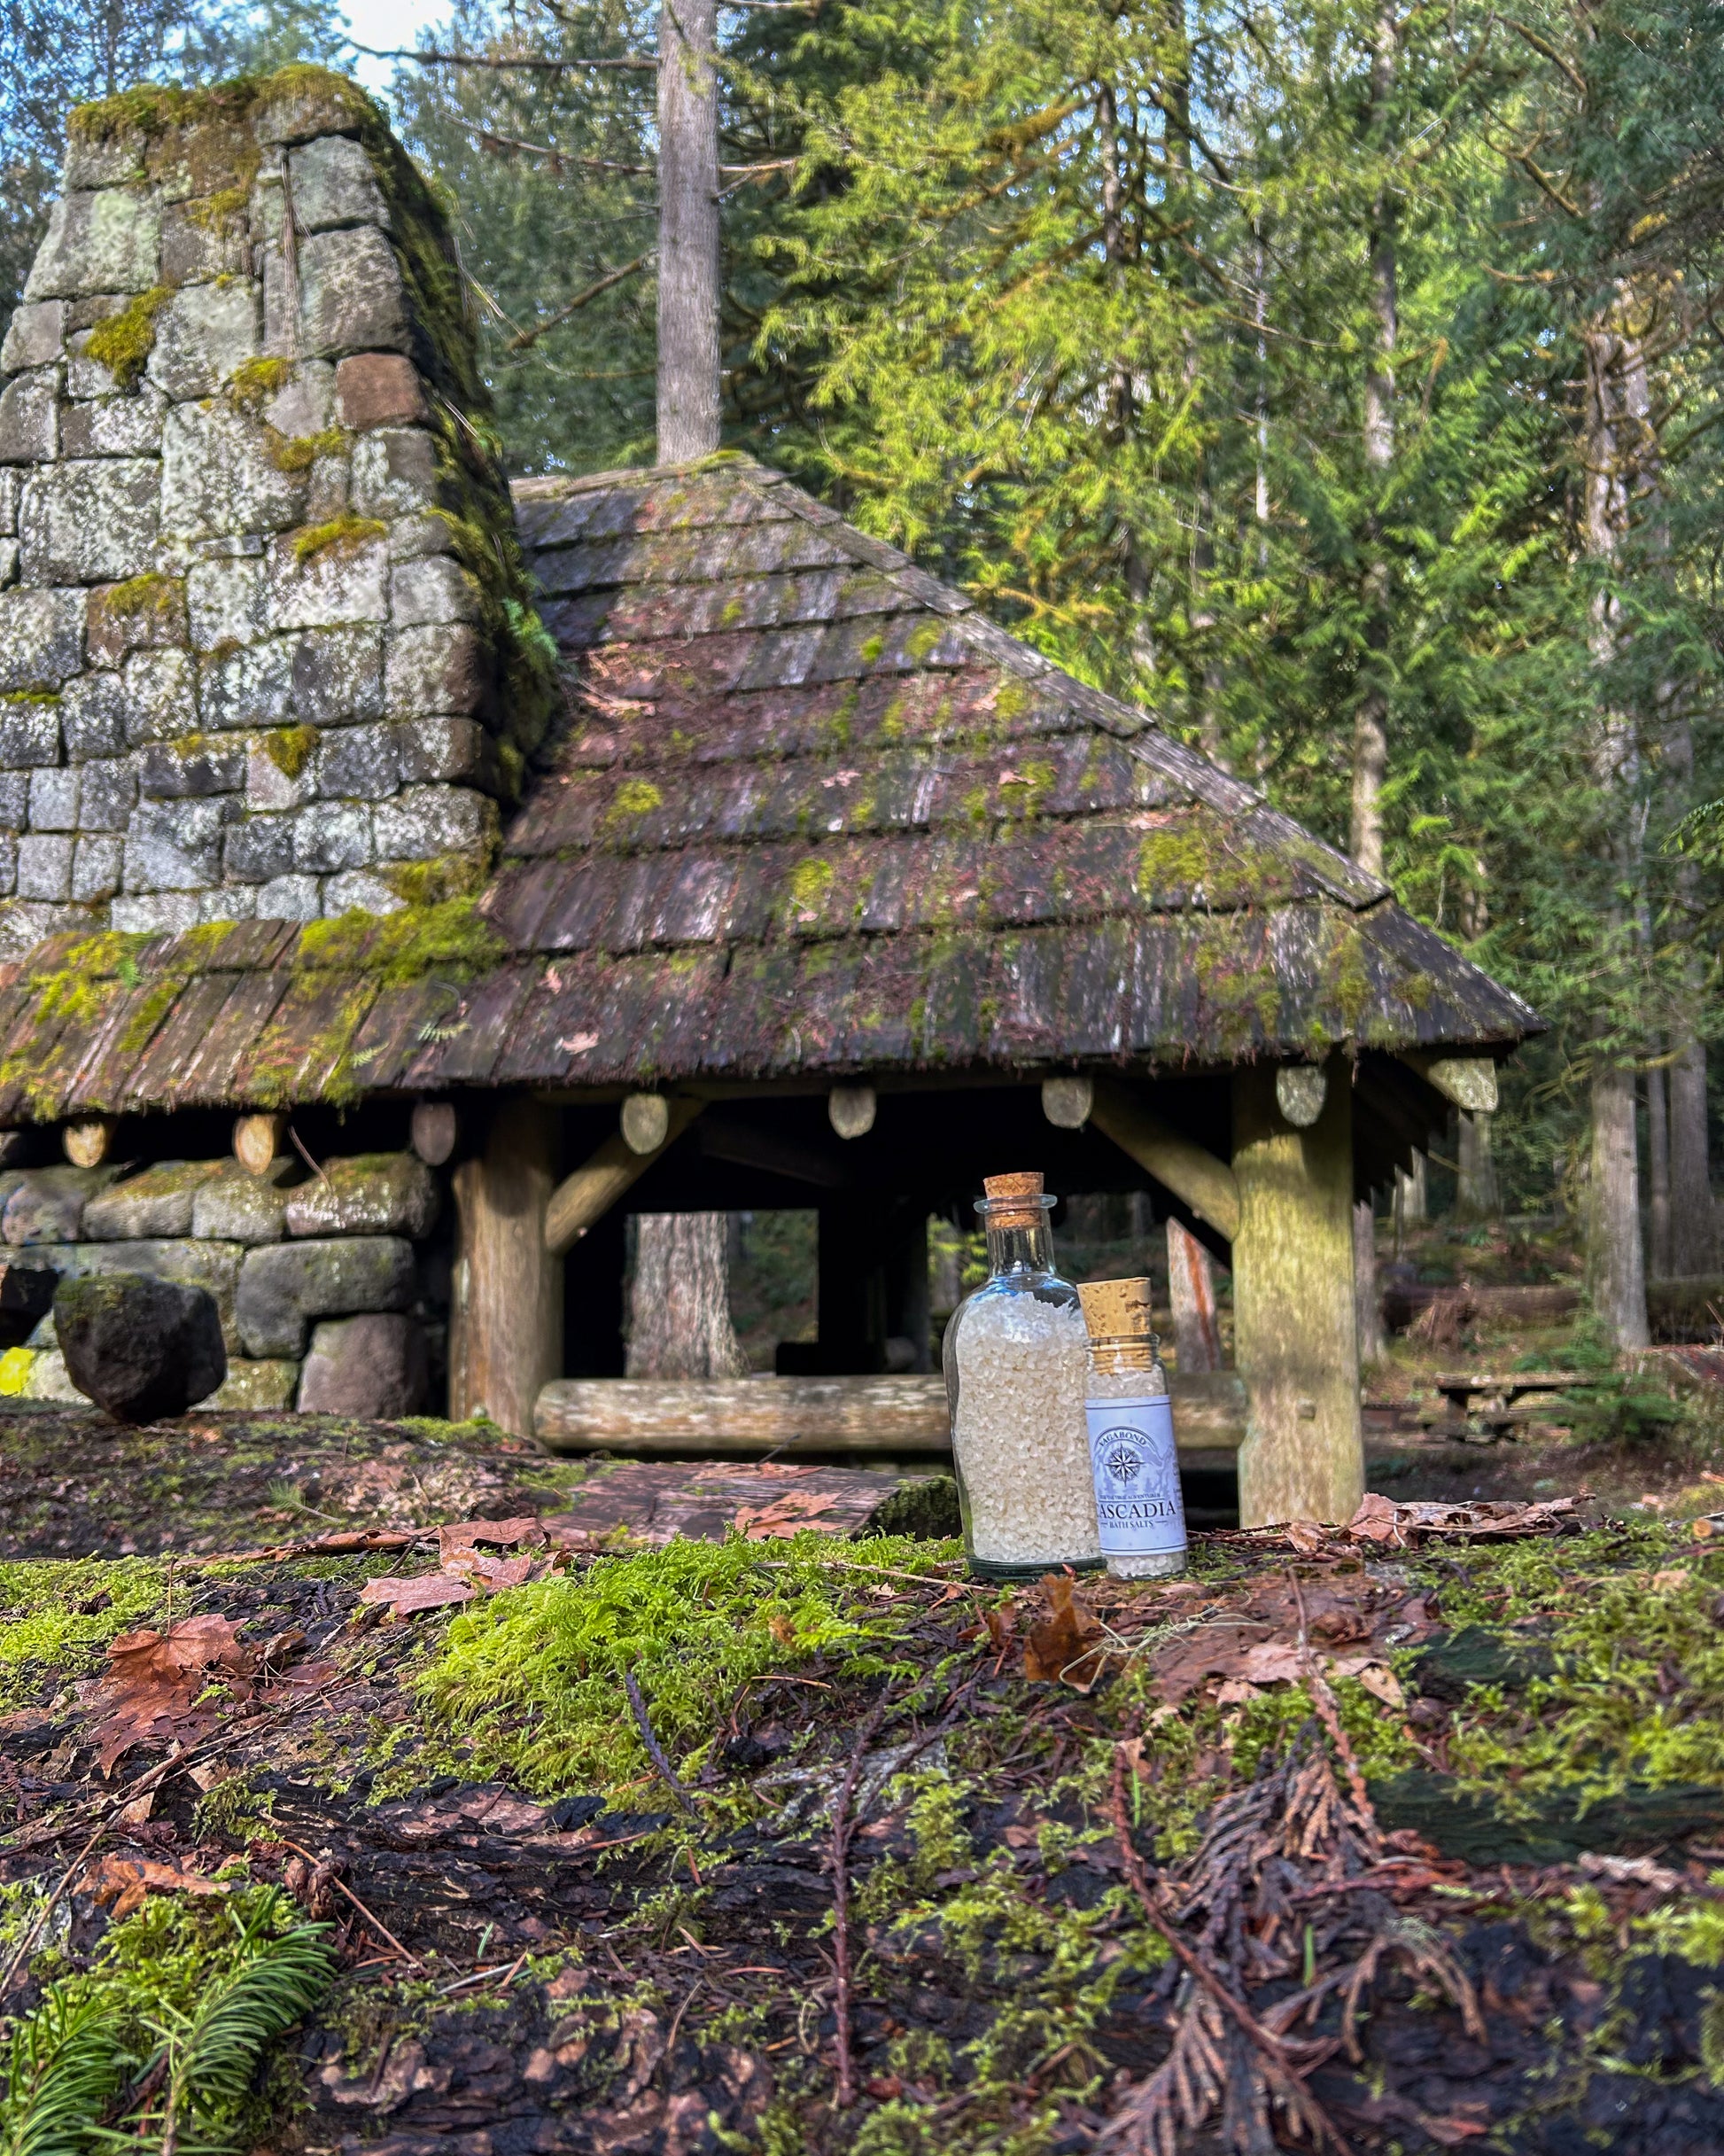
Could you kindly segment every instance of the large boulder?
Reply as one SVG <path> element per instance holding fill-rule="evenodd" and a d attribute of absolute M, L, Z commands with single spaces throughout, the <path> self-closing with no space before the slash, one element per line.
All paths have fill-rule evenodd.
<path fill-rule="evenodd" d="M 64 1280 L 54 1298 L 54 1324 L 68 1374 L 79 1390 L 120 1420 L 141 1424 L 179 1414 L 216 1391 L 227 1375 L 227 1358 L 215 1299 L 206 1290 L 140 1274 L 110 1273 Z"/>
<path fill-rule="evenodd" d="M 389 1420 L 423 1412 L 428 1394 L 427 1357 L 423 1329 L 416 1319 L 403 1313 L 376 1313 L 318 1323 L 313 1332 L 310 1351 L 303 1366 L 298 1403 L 300 1411 L 368 1420 Z"/>

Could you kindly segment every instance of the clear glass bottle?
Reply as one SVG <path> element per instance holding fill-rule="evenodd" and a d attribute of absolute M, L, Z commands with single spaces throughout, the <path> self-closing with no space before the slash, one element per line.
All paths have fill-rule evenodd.
<path fill-rule="evenodd" d="M 1168 1383 L 1150 1318 L 1150 1281 L 1141 1279 L 1086 1283 L 1080 1291 L 1089 1336 L 1086 1420 L 1100 1544 L 1110 1576 L 1122 1578 L 1167 1577 L 1184 1572 L 1187 1562 L 1186 1533 Z"/>
<path fill-rule="evenodd" d="M 985 1227 L 990 1278 L 957 1308 L 946 1329 L 943 1356 L 967 1557 L 975 1576 L 1009 1581 L 1033 1579 L 1060 1567 L 1096 1570 L 1101 1562 L 1084 1408 L 1088 1350 L 1078 1290 L 1054 1272 L 1049 1215 L 1056 1201 L 1044 1195 L 1039 1173 L 987 1178 L 977 1208 Z"/>

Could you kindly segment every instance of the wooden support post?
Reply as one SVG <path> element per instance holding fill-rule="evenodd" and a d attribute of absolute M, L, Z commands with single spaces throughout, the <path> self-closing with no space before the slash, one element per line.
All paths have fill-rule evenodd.
<path fill-rule="evenodd" d="M 1166 1124 L 1130 1089 L 1114 1079 L 1096 1079 L 1090 1120 L 1111 1140 L 1230 1241 L 1235 1234 L 1239 1209 L 1233 1170 L 1202 1147 Z"/>
<path fill-rule="evenodd" d="M 1233 1169 L 1239 1199 L 1232 1269 L 1236 1364 L 1247 1389 L 1247 1427 L 1239 1458 L 1240 1519 L 1248 1528 L 1300 1518 L 1334 1522 L 1350 1519 L 1363 1493 L 1363 1458 L 1354 1280 L 1353 1177 L 1350 1087 L 1337 1070 L 1317 1121 L 1303 1130 L 1290 1125 L 1277 1104 L 1275 1067 L 1264 1063 L 1235 1070 Z"/>
<path fill-rule="evenodd" d="M 522 1095 L 498 1101 L 481 1156 L 461 1163 L 453 1178 L 458 1226 L 449 1343 L 451 1419 L 459 1420 L 483 1413 L 510 1433 L 532 1436 L 533 1405 L 543 1385 L 562 1375 L 563 1304 L 561 1261 L 546 1249 L 543 1220 L 559 1170 L 560 1123 L 555 1112 Z"/>
<path fill-rule="evenodd" d="M 664 1143 L 651 1153 L 634 1152 L 620 1130 L 600 1146 L 581 1167 L 562 1181 L 552 1195 L 545 1213 L 543 1234 L 547 1250 L 553 1257 L 562 1257 L 677 1140 L 700 1112 L 702 1102 L 680 1100 L 671 1102 Z"/>

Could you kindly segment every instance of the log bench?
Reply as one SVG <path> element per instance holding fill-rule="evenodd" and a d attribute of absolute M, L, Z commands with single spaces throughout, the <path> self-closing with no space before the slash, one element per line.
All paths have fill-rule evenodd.
<path fill-rule="evenodd" d="M 944 1381 L 930 1374 L 819 1376 L 760 1376 L 715 1380 L 563 1379 L 544 1385 L 537 1397 L 533 1423 L 537 1436 L 554 1452 L 599 1452 L 641 1459 L 688 1457 L 754 1459 L 785 1452 L 797 1459 L 876 1457 L 946 1460 L 951 1453 Z M 1242 1382 L 1231 1371 L 1171 1380 L 1170 1391 L 1178 1450 L 1188 1466 L 1230 1466 L 1245 1434 L 1245 1399 Z"/>

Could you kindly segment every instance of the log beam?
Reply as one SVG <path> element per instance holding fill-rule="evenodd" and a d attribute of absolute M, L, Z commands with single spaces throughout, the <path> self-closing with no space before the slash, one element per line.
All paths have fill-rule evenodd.
<path fill-rule="evenodd" d="M 515 1435 L 532 1436 L 533 1405 L 543 1387 L 561 1374 L 563 1319 L 563 1268 L 558 1256 L 547 1249 L 543 1223 L 560 1163 L 560 1120 L 555 1112 L 522 1095 L 498 1101 L 481 1156 L 462 1162 L 452 1178 L 457 1220 L 449 1347 L 451 1419 L 460 1420 L 481 1413 Z"/>
<path fill-rule="evenodd" d="M 1363 1457 L 1354 1280 L 1353 1176 L 1350 1086 L 1332 1082 L 1317 1121 L 1301 1129 L 1288 1121 L 1277 1101 L 1274 1067 L 1257 1064 L 1235 1070 L 1233 1084 L 1233 1172 L 1237 1179 L 1239 1215 L 1232 1250 L 1235 1360 L 1246 1389 L 1246 1434 L 1239 1456 L 1240 1519 L 1247 1528 L 1299 1518 L 1336 1522 L 1350 1518 L 1363 1494 Z"/>
<path fill-rule="evenodd" d="M 704 1381 L 557 1380 L 543 1387 L 533 1417 L 537 1434 L 552 1451 L 566 1452 L 609 1452 L 631 1457 L 757 1457 L 788 1444 L 800 1455 L 816 1453 L 950 1457 L 949 1408 L 943 1378 L 909 1374 L 749 1378 Z M 1239 1446 L 1245 1432 L 1245 1392 L 1234 1373 L 1223 1372 L 1200 1377 L 1172 1378 L 1170 1387 L 1177 1444 L 1183 1453 L 1225 1452 Z"/>
<path fill-rule="evenodd" d="M 1450 1103 L 1472 1114 L 1495 1112 L 1498 1104 L 1496 1064 L 1488 1058 L 1444 1055 L 1426 1051 L 1403 1051 L 1401 1058 Z"/>
<path fill-rule="evenodd" d="M 1098 1129 L 1230 1242 L 1239 1226 L 1239 1201 L 1234 1170 L 1156 1116 L 1136 1094 L 1114 1079 L 1096 1078 L 1090 1118 Z"/>
<path fill-rule="evenodd" d="M 544 1216 L 543 1238 L 546 1251 L 553 1257 L 561 1257 L 681 1135 L 700 1112 L 702 1102 L 678 1099 L 669 1104 L 664 1142 L 648 1153 L 634 1152 L 621 1131 L 606 1140 L 580 1168 L 563 1180 L 551 1194 Z"/>

